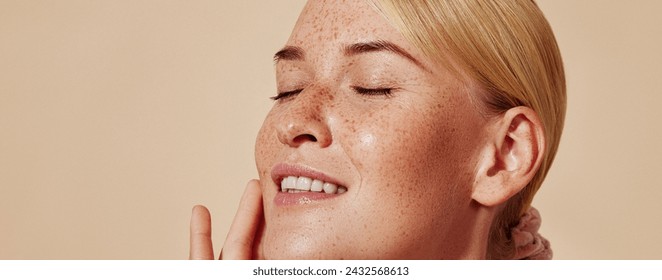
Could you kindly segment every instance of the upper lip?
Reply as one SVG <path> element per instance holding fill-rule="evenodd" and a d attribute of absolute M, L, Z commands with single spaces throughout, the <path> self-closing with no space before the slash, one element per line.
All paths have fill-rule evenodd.
<path fill-rule="evenodd" d="M 301 176 L 310 178 L 314 180 L 316 179 L 322 181 L 329 183 L 335 184 L 339 186 L 347 186 L 343 183 L 341 181 L 311 167 L 306 166 L 298 164 L 280 163 L 274 165 L 271 171 L 271 175 L 272 179 L 276 186 L 280 186 L 282 179 L 289 176 L 295 176 L 299 177 Z"/>

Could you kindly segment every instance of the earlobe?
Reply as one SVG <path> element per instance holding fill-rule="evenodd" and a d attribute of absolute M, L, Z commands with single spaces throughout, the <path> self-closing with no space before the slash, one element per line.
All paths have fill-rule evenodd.
<path fill-rule="evenodd" d="M 481 152 L 481 156 L 478 163 L 476 178 L 473 189 L 472 198 L 482 205 L 489 207 L 500 205 L 523 189 L 531 180 L 536 173 L 541 163 L 545 149 L 545 140 L 543 127 L 536 113 L 531 108 L 521 106 L 510 109 L 497 117 L 491 124 L 490 133 Z"/>

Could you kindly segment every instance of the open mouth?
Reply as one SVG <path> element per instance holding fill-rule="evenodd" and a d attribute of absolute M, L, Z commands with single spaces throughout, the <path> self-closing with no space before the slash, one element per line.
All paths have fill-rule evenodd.
<path fill-rule="evenodd" d="M 276 195 L 275 200 L 279 205 L 306 204 L 313 201 L 323 200 L 335 197 L 348 191 L 347 185 L 341 181 L 335 178 L 313 168 L 298 164 L 279 163 L 273 166 L 271 174 L 272 179 L 276 186 L 280 186 L 280 190 Z"/>
<path fill-rule="evenodd" d="M 281 188 L 281 192 L 293 193 L 310 192 L 322 193 L 331 194 L 341 194 L 346 192 L 347 188 L 344 186 L 340 186 L 336 184 L 324 181 L 303 176 L 287 176 L 282 178 L 280 184 Z"/>

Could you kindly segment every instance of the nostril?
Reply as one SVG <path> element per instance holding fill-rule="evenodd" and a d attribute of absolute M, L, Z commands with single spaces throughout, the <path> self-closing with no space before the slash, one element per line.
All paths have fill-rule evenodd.
<path fill-rule="evenodd" d="M 293 139 L 294 144 L 295 143 L 301 143 L 309 141 L 312 142 L 317 142 L 317 138 L 313 135 L 309 134 L 302 134 L 297 136 Z"/>

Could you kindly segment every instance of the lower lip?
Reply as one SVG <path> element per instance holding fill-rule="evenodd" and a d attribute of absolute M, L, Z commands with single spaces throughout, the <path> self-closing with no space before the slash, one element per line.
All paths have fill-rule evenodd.
<path fill-rule="evenodd" d="M 340 194 L 330 194 L 314 192 L 302 192 L 298 193 L 278 192 L 274 199 L 274 203 L 278 206 L 306 205 L 316 203 L 325 200 L 335 198 Z"/>

